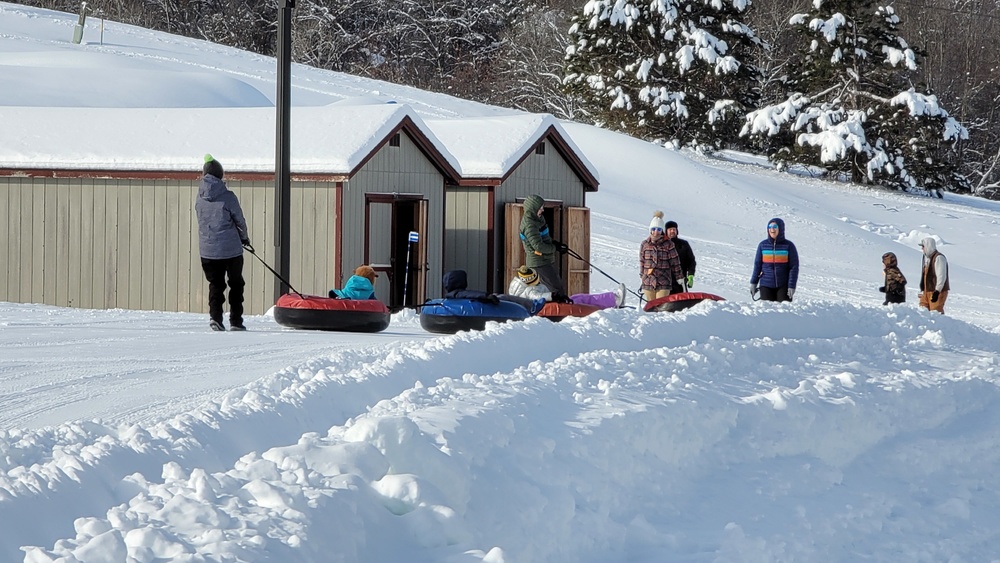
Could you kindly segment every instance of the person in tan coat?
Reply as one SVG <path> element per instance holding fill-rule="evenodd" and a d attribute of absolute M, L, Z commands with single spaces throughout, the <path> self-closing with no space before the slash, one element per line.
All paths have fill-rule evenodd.
<path fill-rule="evenodd" d="M 921 272 L 919 306 L 944 314 L 944 306 L 950 290 L 950 279 L 948 262 L 945 256 L 936 249 L 936 241 L 930 237 L 926 237 L 921 241 L 920 246 L 923 252 Z"/>

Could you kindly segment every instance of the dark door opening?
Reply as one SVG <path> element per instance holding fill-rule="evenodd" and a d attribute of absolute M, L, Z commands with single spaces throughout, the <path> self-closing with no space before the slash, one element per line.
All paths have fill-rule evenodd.
<path fill-rule="evenodd" d="M 409 232 L 419 232 L 419 201 L 398 201 L 394 206 L 394 219 L 392 229 L 392 252 L 395 274 L 391 285 L 390 310 L 396 311 L 417 304 L 415 300 L 417 272 L 419 268 L 418 249 L 419 242 L 411 243 L 409 237 Z"/>
<path fill-rule="evenodd" d="M 367 194 L 366 199 L 366 220 L 367 238 L 364 259 L 376 270 L 381 283 L 376 285 L 376 294 L 393 312 L 424 303 L 424 275 L 426 271 L 424 230 L 426 201 L 417 196 L 381 194 Z M 417 242 L 410 242 L 410 232 L 417 232 Z"/>

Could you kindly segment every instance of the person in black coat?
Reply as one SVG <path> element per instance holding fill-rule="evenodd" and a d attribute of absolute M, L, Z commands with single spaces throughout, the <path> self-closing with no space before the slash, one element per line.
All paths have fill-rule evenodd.
<path fill-rule="evenodd" d="M 675 279 L 671 289 L 671 294 L 680 293 L 688 290 L 693 286 L 696 267 L 696 260 L 692 249 L 690 245 L 686 240 L 678 238 L 678 224 L 673 220 L 665 222 L 666 237 L 673 242 L 680 259 L 683 280 L 687 287 L 682 286 L 680 282 Z"/>

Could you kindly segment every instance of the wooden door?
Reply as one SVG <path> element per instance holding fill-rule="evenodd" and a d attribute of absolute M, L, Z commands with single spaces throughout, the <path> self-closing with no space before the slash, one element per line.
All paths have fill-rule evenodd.
<path fill-rule="evenodd" d="M 519 237 L 519 227 L 524 212 L 523 203 L 507 203 L 505 207 L 504 220 L 504 230 L 502 234 L 504 238 L 504 256 L 500 284 L 501 291 L 505 292 L 509 284 L 519 267 L 524 264 L 525 256 L 523 246 Z"/>
<path fill-rule="evenodd" d="M 568 295 L 590 292 L 590 267 L 588 263 L 590 259 L 590 209 L 583 207 L 568 207 L 565 214 L 566 218 L 563 224 L 562 240 L 577 254 L 585 260 L 581 260 L 568 254 L 564 255 L 562 271 L 566 274 L 564 280 L 566 284 Z"/>
<path fill-rule="evenodd" d="M 415 290 L 413 294 L 411 305 L 418 306 L 424 303 L 427 299 L 427 275 L 429 270 L 428 255 L 428 201 L 425 199 L 420 199 L 417 205 L 416 214 L 416 223 L 418 227 L 419 239 L 416 250 L 417 255 L 415 277 Z"/>
<path fill-rule="evenodd" d="M 377 298 L 388 305 L 392 303 L 395 275 L 392 230 L 394 222 L 394 211 L 392 199 L 383 199 L 379 195 L 366 197 L 366 202 L 364 262 L 373 268 L 379 277 L 375 285 L 375 292 Z M 353 269 L 349 264 L 346 273 L 347 278 L 351 275 Z"/>

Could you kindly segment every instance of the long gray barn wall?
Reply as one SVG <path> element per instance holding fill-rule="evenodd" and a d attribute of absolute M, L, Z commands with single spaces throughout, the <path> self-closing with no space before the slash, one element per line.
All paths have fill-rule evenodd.
<path fill-rule="evenodd" d="M 78 307 L 207 312 L 207 283 L 202 272 L 197 242 L 197 225 L 193 209 L 198 185 L 192 182 L 91 179 L 56 179 L 17 177 L 0 179 L 0 218 L 7 220 L 0 232 L 0 300 Z M 292 194 L 293 215 L 292 248 L 292 283 L 302 292 L 325 292 L 334 271 L 332 266 L 336 219 L 334 191 L 328 184 L 294 183 Z M 269 182 L 228 182 L 240 199 L 257 253 L 273 267 L 273 184 Z M 247 253 L 243 272 L 247 282 L 245 301 L 248 314 L 261 314 L 273 305 L 274 276 Z"/>

